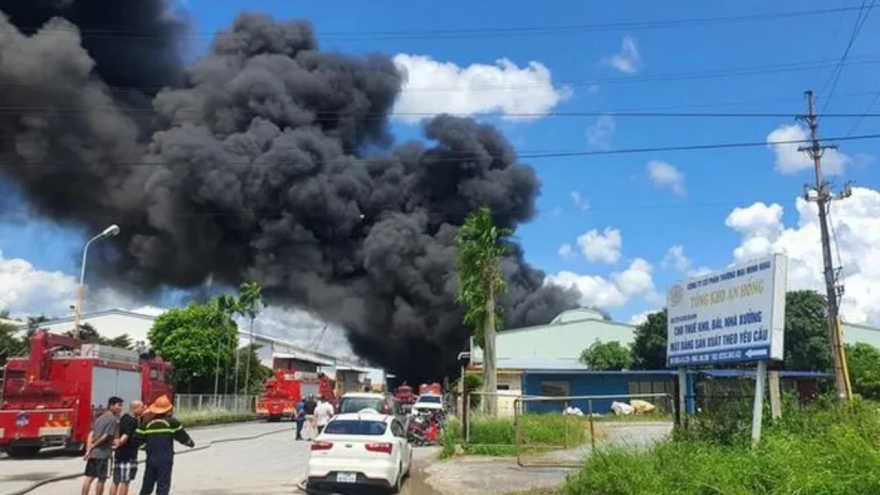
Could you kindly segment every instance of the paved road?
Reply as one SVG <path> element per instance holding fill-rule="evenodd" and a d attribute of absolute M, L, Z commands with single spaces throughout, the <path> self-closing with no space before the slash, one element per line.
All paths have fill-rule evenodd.
<path fill-rule="evenodd" d="M 5 495 L 26 487 L 38 481 L 59 476 L 80 472 L 84 466 L 83 460 L 79 457 L 63 455 L 56 453 L 48 453 L 32 460 L 0 459 L 0 495 Z M 190 432 L 198 447 L 206 446 L 212 441 L 279 432 L 265 437 L 270 442 L 282 443 L 282 439 L 287 437 L 285 432 L 292 429 L 291 423 L 244 423 L 240 424 L 195 429 Z M 209 449 L 180 456 L 179 461 L 182 465 L 198 462 L 185 460 L 189 457 L 205 459 L 211 459 L 211 451 L 224 444 L 217 444 Z M 57 493 L 76 493 L 69 490 L 65 492 L 58 486 L 70 486 L 70 482 L 61 482 L 56 485 L 50 485 L 32 493 Z M 249 442 L 232 442 L 223 448 L 234 451 L 237 445 L 243 445 Z M 189 450 L 184 446 L 177 445 L 177 452 Z"/>
<path fill-rule="evenodd" d="M 293 441 L 292 432 L 280 432 L 251 440 L 216 444 L 207 449 L 178 456 L 175 462 L 172 492 L 177 494 L 196 495 L 290 495 L 299 493 L 295 485 L 305 474 L 305 468 L 309 453 L 309 443 Z M 290 429 L 289 425 L 269 424 L 255 424 L 226 428 L 212 433 L 213 438 L 226 438 L 235 429 L 233 437 L 270 431 Z M 80 478 L 46 485 L 33 491 L 31 495 L 65 495 L 78 492 Z M 416 495 L 433 495 L 433 491 L 421 485 L 419 473 L 413 473 L 413 487 L 404 491 L 402 495 L 410 492 Z M 420 465 L 432 456 L 435 449 L 418 449 L 415 458 Z M 74 459 L 66 462 L 65 466 L 75 469 L 82 469 L 82 460 Z M 0 480 L 4 479 L 6 465 L 14 465 L 16 461 L 3 461 L 0 465 Z M 0 483 L 0 495 L 5 495 L 14 489 L 4 481 Z M 196 441 L 203 443 L 208 436 L 209 430 L 195 432 L 200 434 Z M 134 485 L 135 490 L 140 489 L 140 473 Z"/>

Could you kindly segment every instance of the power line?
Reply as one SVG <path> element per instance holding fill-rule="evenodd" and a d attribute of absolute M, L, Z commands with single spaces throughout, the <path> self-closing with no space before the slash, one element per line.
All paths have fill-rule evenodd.
<path fill-rule="evenodd" d="M 831 66 L 835 66 L 840 62 L 816 61 L 768 65 L 671 73 L 631 77 L 610 77 L 572 80 L 555 82 L 556 87 L 569 87 L 599 85 L 628 84 L 708 79 L 751 76 L 767 74 L 796 72 Z M 405 92 L 429 93 L 495 91 L 512 91 L 542 89 L 547 88 L 546 84 L 532 84 L 530 85 L 504 85 L 468 87 L 404 87 Z M 141 92 L 156 92 L 167 88 L 160 86 L 106 86 L 111 93 Z M 871 66 L 880 64 L 880 57 L 861 57 L 847 60 L 844 65 Z M 32 84 L 0 82 L 0 88 L 32 88 Z"/>
<path fill-rule="evenodd" d="M 843 54 L 840 59 L 832 75 L 830 90 L 828 92 L 821 113 L 824 113 L 833 97 L 844 66 L 851 50 L 874 6 L 876 0 L 872 0 L 870 5 L 866 6 L 868 0 L 862 0 L 854 27 L 849 40 Z"/>
<path fill-rule="evenodd" d="M 656 210 L 684 210 L 740 207 L 745 203 L 754 202 L 750 200 L 731 200 L 722 201 L 679 203 L 653 203 L 610 205 L 595 205 L 591 204 L 587 210 L 588 212 L 599 211 L 633 211 Z M 205 218 L 234 216 L 236 211 L 207 210 L 181 213 L 172 213 L 167 216 L 174 218 Z M 766 203 L 787 203 L 793 198 L 780 198 L 768 199 L 764 198 L 760 200 Z M 79 212 L 96 211 L 104 211 L 98 209 L 90 210 L 74 205 L 73 210 Z M 552 215 L 552 209 L 545 214 Z M 39 212 L 39 208 L 29 208 Z"/>
<path fill-rule="evenodd" d="M 739 149 L 783 145 L 810 143 L 810 139 L 795 140 L 736 142 L 645 147 L 615 149 L 609 150 L 581 150 L 536 152 L 532 153 L 524 152 L 517 153 L 517 161 L 525 160 L 614 155 L 669 152 L 676 151 L 698 151 L 728 149 Z M 501 158 L 500 156 L 479 152 L 467 152 L 457 153 L 444 150 L 431 153 L 429 148 L 429 155 L 422 160 L 432 163 L 454 162 Z M 170 164 L 164 161 L 142 162 L 121 162 L 105 161 L 107 168 L 122 167 L 163 167 Z M 33 162 L 0 163 L 0 166 L 36 168 L 40 167 L 69 166 L 67 162 L 53 161 Z M 880 133 L 844 137 L 830 138 L 835 141 L 851 141 L 880 139 Z M 364 158 L 365 162 L 385 163 L 395 159 L 393 155 L 389 157 L 373 158 Z M 254 161 L 224 161 L 223 165 L 235 165 L 250 166 Z M 278 146 L 267 151 L 282 151 L 286 149 L 299 152 L 302 148 Z"/>
<path fill-rule="evenodd" d="M 790 118 L 792 114 L 788 112 L 690 112 L 607 110 L 597 110 L 595 111 L 560 111 L 538 112 L 500 112 L 504 117 L 519 118 L 545 118 L 550 117 L 575 118 L 611 116 L 617 118 L 711 118 L 715 119 L 764 118 Z M 65 117 L 78 117 L 83 110 L 103 110 L 130 114 L 134 113 L 155 114 L 153 109 L 123 109 L 113 106 L 76 106 L 47 108 L 38 106 L 0 106 L 0 115 L 27 115 L 42 114 Z M 458 113 L 454 112 L 375 112 L 359 113 L 358 116 L 367 120 L 371 118 L 384 119 L 392 117 L 432 117 L 442 114 L 468 116 L 473 114 L 462 112 Z M 857 113 L 837 112 L 817 115 L 822 118 L 879 118 L 880 113 Z M 345 111 L 311 111 L 305 110 L 302 112 L 312 114 L 316 117 L 330 117 L 351 114 Z M 184 110 L 195 113 L 202 113 L 200 108 L 176 109 L 176 113 Z"/>
<path fill-rule="evenodd" d="M 671 18 L 663 20 L 539 26 L 524 26 L 516 27 L 431 30 L 347 31 L 325 31 L 318 34 L 320 40 L 333 40 L 337 41 L 370 39 L 377 40 L 451 39 L 505 37 L 520 37 L 540 35 L 548 35 L 557 36 L 562 34 L 660 29 L 680 29 L 684 27 L 699 26 L 791 18 L 823 16 L 832 14 L 860 10 L 856 7 L 832 8 L 782 12 L 763 14 L 747 14 L 731 16 L 682 19 Z M 121 30 L 83 28 L 79 30 L 81 36 L 87 38 L 122 39 L 166 39 L 154 34 L 144 34 Z M 51 34 L 69 35 L 72 31 L 63 28 L 26 26 L 24 29 Z M 193 37 L 215 37 L 217 32 L 189 32 L 184 36 Z"/>

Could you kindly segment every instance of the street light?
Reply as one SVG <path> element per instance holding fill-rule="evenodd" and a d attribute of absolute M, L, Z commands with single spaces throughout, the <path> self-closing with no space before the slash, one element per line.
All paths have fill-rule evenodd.
<path fill-rule="evenodd" d="M 81 268 L 77 297 L 77 302 L 75 312 L 74 338 L 79 338 L 80 332 L 80 322 L 85 289 L 84 282 L 87 258 L 88 250 L 91 244 L 96 241 L 103 238 L 119 235 L 120 229 L 118 225 L 114 224 L 105 229 L 104 231 L 88 240 L 84 247 Z"/>

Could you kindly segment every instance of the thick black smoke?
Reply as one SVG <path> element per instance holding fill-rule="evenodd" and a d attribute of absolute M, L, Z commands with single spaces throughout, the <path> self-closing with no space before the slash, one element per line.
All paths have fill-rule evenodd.
<path fill-rule="evenodd" d="M 455 302 L 454 235 L 467 214 L 483 204 L 490 206 L 503 226 L 514 227 L 532 217 L 539 183 L 532 168 L 519 164 L 511 146 L 493 127 L 444 115 L 425 122 L 424 133 L 430 145 L 413 142 L 394 147 L 387 120 L 405 77 L 385 55 L 356 58 L 319 50 L 308 22 L 280 22 L 259 14 L 240 14 L 231 29 L 217 36 L 207 54 L 187 70 L 178 63 L 183 24 L 173 19 L 162 0 L 0 0 L 0 51 L 0 172 L 22 189 L 37 213 L 97 231 L 114 222 L 122 227 L 115 256 L 104 261 L 103 277 L 151 290 L 164 286 L 195 287 L 211 276 L 215 282 L 234 285 L 247 278 L 259 281 L 274 302 L 307 308 L 324 319 L 345 326 L 355 352 L 412 380 L 433 379 L 456 367 L 455 358 L 468 336 Z M 508 327 L 543 323 L 574 304 L 574 294 L 542 286 L 543 274 L 527 265 L 520 249 L 503 264 L 511 289 L 502 297 Z M 138 98 L 153 102 L 148 112 Z"/>

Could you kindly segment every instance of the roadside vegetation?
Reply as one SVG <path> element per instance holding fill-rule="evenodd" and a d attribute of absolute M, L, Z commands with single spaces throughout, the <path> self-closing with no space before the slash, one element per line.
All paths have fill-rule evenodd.
<path fill-rule="evenodd" d="M 474 418 L 470 423 L 470 440 L 465 444 L 461 436 L 461 423 L 457 420 L 449 420 L 441 433 L 441 458 L 447 458 L 457 454 L 484 456 L 514 456 L 520 453 L 534 453 L 575 448 L 588 443 L 590 439 L 589 422 L 585 417 L 567 416 L 559 414 L 528 414 L 518 418 L 521 422 L 521 445 L 518 444 L 513 418 Z"/>
<path fill-rule="evenodd" d="M 702 419 L 685 432 L 676 432 L 673 438 L 646 451 L 619 449 L 601 449 L 588 458 L 582 470 L 569 478 L 557 493 L 569 495 L 651 495 L 669 493 L 684 495 L 722 494 L 729 495 L 793 495 L 797 494 L 872 495 L 880 492 L 880 426 L 876 405 L 858 402 L 847 406 L 819 405 L 802 410 L 790 410 L 777 422 L 768 421 L 759 447 L 755 452 L 749 449 L 749 424 L 743 417 L 719 417 Z"/>
<path fill-rule="evenodd" d="M 259 420 L 259 418 L 255 413 L 234 413 L 222 411 L 187 411 L 174 416 L 187 428 L 201 427 Z"/>

